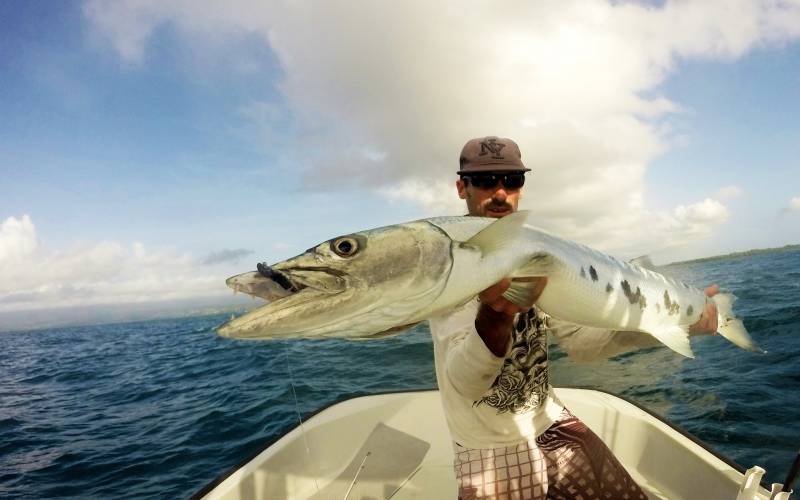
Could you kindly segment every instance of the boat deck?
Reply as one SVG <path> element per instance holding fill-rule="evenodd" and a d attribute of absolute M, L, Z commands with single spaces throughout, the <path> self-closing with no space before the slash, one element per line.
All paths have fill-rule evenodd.
<path fill-rule="evenodd" d="M 381 498 L 397 500 L 409 499 L 456 498 L 452 446 L 437 390 L 367 396 L 347 400 L 324 409 L 284 436 L 225 478 L 219 480 L 197 494 L 198 498 L 234 500 L 243 499 L 342 499 Z M 743 477 L 741 467 L 716 455 L 688 436 L 628 401 L 607 393 L 588 389 L 557 388 L 556 393 L 568 408 L 602 438 L 651 499 L 735 499 Z M 761 487 L 758 498 L 769 499 L 769 492 Z"/>

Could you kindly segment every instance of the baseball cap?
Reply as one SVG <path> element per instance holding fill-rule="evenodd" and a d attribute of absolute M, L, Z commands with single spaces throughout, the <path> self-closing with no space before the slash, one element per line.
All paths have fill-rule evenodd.
<path fill-rule="evenodd" d="M 521 154 L 518 145 L 511 139 L 492 136 L 472 139 L 463 146 L 460 157 L 460 169 L 457 173 L 461 175 L 484 172 L 527 172 L 531 170 L 525 167 L 521 160 Z"/>

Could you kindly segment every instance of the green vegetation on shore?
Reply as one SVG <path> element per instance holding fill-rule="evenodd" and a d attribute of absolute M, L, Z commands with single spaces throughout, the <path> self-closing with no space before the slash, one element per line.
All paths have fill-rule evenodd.
<path fill-rule="evenodd" d="M 800 251 L 800 244 L 794 244 L 781 247 L 758 249 L 753 249 L 745 251 L 732 253 L 721 255 L 702 258 L 676 262 L 666 264 L 666 266 L 682 264 L 696 263 L 714 261 L 740 257 L 752 256 L 762 254 L 780 253 L 790 251 Z"/>

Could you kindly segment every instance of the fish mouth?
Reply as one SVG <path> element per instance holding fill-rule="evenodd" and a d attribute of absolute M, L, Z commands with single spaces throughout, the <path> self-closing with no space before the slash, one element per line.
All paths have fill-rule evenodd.
<path fill-rule="evenodd" d="M 245 339 L 262 338 L 272 338 L 278 335 L 274 327 L 276 320 L 299 310 L 303 310 L 316 301 L 325 301 L 348 290 L 348 276 L 343 272 L 323 266 L 289 266 L 282 263 L 272 267 L 260 263 L 256 271 L 240 274 L 227 279 L 226 284 L 236 292 L 240 292 L 266 300 L 267 303 L 231 320 L 217 328 L 217 333 L 224 337 Z"/>
<path fill-rule="evenodd" d="M 234 291 L 234 294 L 241 293 L 266 300 L 268 302 L 273 302 L 281 299 L 299 291 L 300 287 L 295 286 L 286 288 L 273 279 L 267 278 L 257 271 L 255 272 L 248 272 L 231 277 L 226 280 L 226 285 Z"/>
<path fill-rule="evenodd" d="M 265 263 L 257 263 L 257 271 L 240 274 L 226 279 L 226 285 L 236 293 L 240 292 L 272 302 L 279 301 L 289 296 L 298 294 L 309 288 L 322 293 L 337 293 L 343 291 L 346 287 L 345 273 L 325 266 L 298 266 L 286 267 L 270 266 Z"/>

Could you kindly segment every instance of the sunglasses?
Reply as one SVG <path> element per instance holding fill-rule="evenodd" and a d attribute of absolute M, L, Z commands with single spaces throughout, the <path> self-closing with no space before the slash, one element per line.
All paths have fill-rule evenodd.
<path fill-rule="evenodd" d="M 461 177 L 466 183 L 471 184 L 475 187 L 481 189 L 494 189 L 500 181 L 506 189 L 513 190 L 517 190 L 524 186 L 525 180 L 524 173 L 508 173 L 504 174 L 477 174 Z"/>

